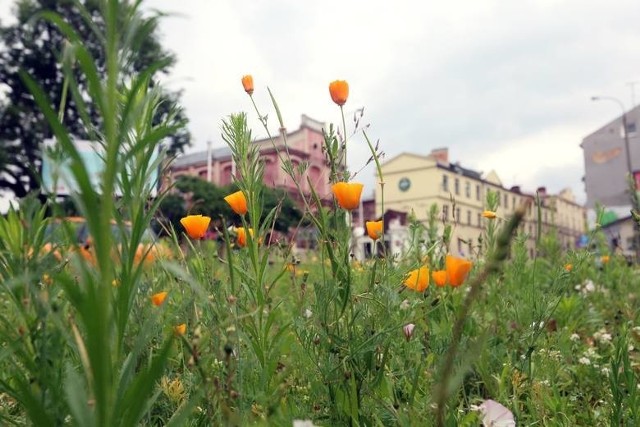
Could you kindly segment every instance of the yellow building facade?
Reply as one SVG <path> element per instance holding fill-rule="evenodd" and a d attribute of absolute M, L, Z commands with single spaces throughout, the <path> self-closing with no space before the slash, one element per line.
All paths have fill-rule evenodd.
<path fill-rule="evenodd" d="M 497 192 L 499 203 L 497 211 L 498 220 L 509 218 L 517 207 L 530 201 L 529 207 L 525 221 L 521 228 L 529 237 L 528 244 L 530 255 L 534 254 L 538 220 L 538 205 L 540 209 L 540 223 L 542 234 L 555 230 L 564 249 L 574 248 L 579 238 L 586 230 L 586 210 L 576 202 L 569 190 L 565 190 L 556 195 L 548 195 L 543 187 L 538 189 L 537 196 L 522 193 L 518 187 L 505 188 L 496 173 L 492 171 L 485 176 L 480 173 L 449 162 L 447 148 L 433 150 L 429 155 L 403 153 L 382 164 L 382 171 L 385 182 L 383 200 L 380 188 L 376 186 L 376 216 L 381 217 L 384 202 L 384 210 L 394 210 L 413 213 L 418 221 L 427 222 L 431 205 L 437 204 L 442 225 L 446 223 L 452 226 L 450 253 L 468 257 L 471 246 L 476 247 L 489 219 L 482 217 L 482 213 L 486 208 L 486 197 L 489 190 Z"/>

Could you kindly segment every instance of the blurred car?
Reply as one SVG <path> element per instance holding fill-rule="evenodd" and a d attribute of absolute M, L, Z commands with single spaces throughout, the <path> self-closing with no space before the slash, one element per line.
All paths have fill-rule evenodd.
<path fill-rule="evenodd" d="M 77 250 L 83 258 L 90 262 L 95 264 L 95 254 L 93 248 L 93 239 L 89 232 L 89 228 L 84 217 L 67 217 L 54 220 L 47 226 L 45 233 L 45 244 L 42 251 L 50 252 L 60 261 L 64 258 L 62 254 Z M 170 250 L 162 244 L 151 229 L 147 228 L 143 232 L 134 257 L 135 264 L 142 262 L 151 263 L 159 257 L 165 257 L 170 254 Z M 122 226 L 112 220 L 110 232 L 118 248 L 118 253 L 122 253 L 121 248 L 122 243 L 131 236 L 132 226 L 131 222 L 123 222 Z M 118 259 L 120 255 L 114 254 L 114 258 Z"/>

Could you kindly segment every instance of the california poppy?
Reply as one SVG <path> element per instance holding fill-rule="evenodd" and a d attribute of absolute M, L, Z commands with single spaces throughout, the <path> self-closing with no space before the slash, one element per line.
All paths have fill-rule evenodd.
<path fill-rule="evenodd" d="M 448 254 L 445 261 L 447 276 L 448 281 L 451 286 L 456 287 L 462 285 L 472 267 L 472 262 L 465 259 L 461 258 L 454 257 Z"/>
<path fill-rule="evenodd" d="M 347 210 L 352 210 L 359 207 L 363 184 L 359 183 L 338 182 L 332 185 L 332 191 L 337 200 L 340 207 Z"/>
<path fill-rule="evenodd" d="M 383 232 L 383 221 L 367 221 L 365 224 L 367 233 L 370 238 L 374 240 L 378 239 L 382 236 Z"/>
<path fill-rule="evenodd" d="M 247 238 L 246 229 L 243 227 L 238 227 L 236 230 L 237 236 L 236 240 L 238 245 L 242 247 L 246 246 L 247 242 Z M 253 229 L 250 228 L 249 231 L 250 234 L 253 238 Z"/>
<path fill-rule="evenodd" d="M 482 216 L 485 218 L 490 219 L 495 219 L 497 215 L 496 216 L 496 212 L 488 210 L 486 210 L 482 212 Z"/>
<path fill-rule="evenodd" d="M 447 282 L 447 271 L 445 270 L 439 270 L 437 271 L 433 271 L 432 273 L 432 277 L 434 282 L 436 286 L 441 287 L 445 286 Z"/>
<path fill-rule="evenodd" d="M 429 281 L 429 269 L 425 266 L 411 271 L 406 278 L 403 283 L 405 286 L 418 292 L 422 292 L 428 287 Z"/>
<path fill-rule="evenodd" d="M 230 206 L 234 212 L 240 215 L 246 214 L 248 210 L 246 197 L 242 191 L 238 191 L 223 198 Z"/>
<path fill-rule="evenodd" d="M 246 75 L 242 77 L 241 81 L 244 89 L 247 94 L 251 95 L 254 91 L 254 87 L 252 75 Z"/>
<path fill-rule="evenodd" d="M 602 255 L 600 259 L 603 264 L 607 264 L 610 260 L 610 256 L 608 255 Z"/>
<path fill-rule="evenodd" d="M 573 268 L 573 265 L 570 263 L 568 263 L 564 265 L 564 270 L 568 272 L 571 272 Z"/>
<path fill-rule="evenodd" d="M 186 332 L 186 325 L 187 324 L 184 323 L 174 326 L 174 334 L 177 336 L 181 336 L 185 334 Z"/>
<path fill-rule="evenodd" d="M 201 215 L 188 215 L 190 216 L 183 217 L 180 221 L 184 228 L 188 236 L 193 239 L 202 239 L 206 232 L 210 222 L 210 217 Z"/>
<path fill-rule="evenodd" d="M 349 87 L 347 82 L 343 80 L 336 80 L 330 83 L 329 88 L 330 94 L 333 102 L 342 107 L 346 102 L 349 94 Z"/>
<path fill-rule="evenodd" d="M 152 304 L 156 306 L 161 306 L 164 302 L 167 296 L 168 292 L 164 291 L 152 295 L 151 298 Z"/>

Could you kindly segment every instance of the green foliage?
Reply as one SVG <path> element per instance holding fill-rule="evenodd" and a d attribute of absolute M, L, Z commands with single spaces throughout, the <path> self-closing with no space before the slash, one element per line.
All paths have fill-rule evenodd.
<path fill-rule="evenodd" d="M 238 184 L 221 187 L 194 176 L 181 176 L 176 181 L 174 188 L 180 192 L 169 195 L 162 203 L 160 209 L 161 214 L 173 225 L 176 230 L 181 230 L 179 220 L 186 215 L 196 213 L 210 216 L 219 229 L 222 224 L 222 218 L 228 224 L 241 225 L 240 219 L 235 217 L 229 205 L 224 201 L 224 197 L 239 190 Z M 264 210 L 261 220 L 265 221 L 267 213 L 275 209 L 278 213 L 274 218 L 273 229 L 285 233 L 292 227 L 298 226 L 302 218 L 302 214 L 288 194 L 283 189 L 264 187 L 261 191 L 263 199 Z"/>
<path fill-rule="evenodd" d="M 431 208 L 428 224 L 411 221 L 412 250 L 402 258 L 378 257 L 360 262 L 351 259 L 352 238 L 345 212 L 335 205 L 321 207 L 318 194 L 300 192 L 309 220 L 316 228 L 316 250 L 293 256 L 291 247 L 268 247 L 263 239 L 286 210 L 277 195 L 271 203 L 262 179 L 262 167 L 243 113 L 226 118 L 222 128 L 240 174 L 235 188 L 218 189 L 191 177 L 176 183 L 180 194 L 152 196 L 148 178 L 163 158 L 153 159 L 161 140 L 175 131 L 175 122 L 153 122 L 162 104 L 161 91 L 148 87 L 153 68 L 128 78 L 126 64 L 141 21 L 129 4 L 105 0 L 99 9 L 105 24 L 106 80 L 100 79 L 95 60 L 71 28 L 57 14 L 44 15 L 67 35 L 100 118 L 96 126 L 74 88 L 70 90 L 86 126 L 98 135 L 105 150 L 105 170 L 98 188 L 93 188 L 68 132 L 40 85 L 26 74 L 22 76 L 59 141 L 80 189 L 73 197 L 74 205 L 85 218 L 93 241 L 86 247 L 77 245 L 73 226 L 64 222 L 59 204 L 28 198 L 0 220 L 0 338 L 0 420 L 1 424 L 107 426 L 154 425 L 291 425 L 293 419 L 312 419 L 317 425 L 478 425 L 482 417 L 472 407 L 491 397 L 513 411 L 518 425 L 636 425 L 638 420 L 640 313 L 637 269 L 615 255 L 603 260 L 602 233 L 594 230 L 592 251 L 561 253 L 555 235 L 541 231 L 538 256 L 529 260 L 525 237 L 516 235 L 518 215 L 498 227 L 496 221 L 486 223 L 488 250 L 475 260 L 476 268 L 460 288 L 430 286 L 420 294 L 403 286 L 410 269 L 442 265 L 450 231 L 438 224 L 437 208 Z M 245 215 L 215 213 L 222 222 L 222 242 L 185 240 L 180 245 L 175 228 L 160 246 L 171 247 L 169 257 L 143 262 L 152 249 L 144 244 L 143 235 L 162 203 L 167 218 L 176 219 L 186 212 L 205 212 L 213 202 L 228 210 L 222 198 L 237 188 L 245 193 L 250 211 Z M 333 178 L 342 179 L 343 142 L 328 132 Z M 254 231 L 242 245 L 230 222 Z M 150 302 L 150 295 L 165 291 L 167 298 L 159 307 Z M 287 161 L 282 163 L 291 177 L 304 175 Z M 121 239 L 114 239 L 113 226 L 120 228 Z M 122 188 L 123 196 L 114 198 L 114 189 Z"/>
<path fill-rule="evenodd" d="M 54 132 L 20 75 L 26 73 L 39 83 L 43 92 L 51 102 L 69 133 L 73 138 L 99 140 L 95 134 L 103 119 L 96 99 L 82 99 L 71 94 L 86 94 L 91 81 L 83 72 L 81 55 L 89 54 L 95 62 L 95 71 L 101 80 L 107 73 L 107 55 L 104 35 L 106 28 L 100 1 L 94 0 L 73 1 L 67 0 L 18 0 L 15 7 L 16 23 L 0 28 L 0 79 L 9 89 L 0 107 L 0 187 L 20 197 L 40 188 L 41 142 L 53 136 Z M 132 14 L 137 14 L 137 27 L 131 29 L 127 42 L 132 47 L 127 57 L 122 56 L 121 73 L 124 81 L 157 65 L 147 80 L 148 87 L 156 87 L 155 76 L 168 73 L 175 59 L 159 44 L 157 30 L 159 15 L 143 16 L 136 2 L 121 6 L 117 25 L 123 27 Z M 151 124 L 169 123 L 172 127 L 169 139 L 168 152 L 181 152 L 190 142 L 190 135 L 184 127 L 178 125 L 186 120 L 179 103 L 179 94 L 162 90 L 158 95 L 160 99 L 154 111 Z M 54 13 L 62 18 L 82 41 L 84 53 L 76 52 L 67 34 L 52 21 L 38 18 L 44 13 Z"/>

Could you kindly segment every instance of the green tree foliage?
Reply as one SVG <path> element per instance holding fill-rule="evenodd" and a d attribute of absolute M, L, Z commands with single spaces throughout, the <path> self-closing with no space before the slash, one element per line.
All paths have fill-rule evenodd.
<path fill-rule="evenodd" d="M 222 226 L 222 217 L 228 225 L 234 224 L 239 226 L 240 222 L 238 217 L 224 200 L 225 196 L 238 190 L 233 184 L 225 187 L 219 187 L 197 177 L 189 176 L 182 176 L 177 179 L 175 186 L 178 192 L 166 196 L 160 207 L 161 215 L 172 224 L 177 230 L 181 230 L 180 219 L 184 216 L 190 214 L 203 214 L 211 217 L 215 226 Z M 279 189 L 265 188 L 263 192 L 264 200 L 264 216 L 278 205 L 279 207 L 274 226 L 275 231 L 286 232 L 291 226 L 296 226 L 303 216 L 290 197 L 285 191 Z"/>
<path fill-rule="evenodd" d="M 63 106 L 63 122 L 74 137 L 84 139 L 93 135 L 94 129 L 88 129 L 83 123 L 70 91 L 77 89 L 79 93 L 86 93 L 87 82 L 84 75 L 74 63 L 75 87 L 66 89 L 62 61 L 72 55 L 68 42 L 57 28 L 47 20 L 33 18 L 42 11 L 55 11 L 76 30 L 96 62 L 99 73 L 105 74 L 105 45 L 101 37 L 104 27 L 97 0 L 79 0 L 91 18 L 92 25 L 88 25 L 73 0 L 17 0 L 14 10 L 17 22 L 4 26 L 0 22 L 0 189 L 7 190 L 19 198 L 39 187 L 39 171 L 41 163 L 41 142 L 53 135 L 47 123 L 19 75 L 19 71 L 23 70 L 39 83 L 55 107 Z M 175 60 L 174 56 L 163 49 L 158 39 L 158 15 L 144 18 L 139 32 L 142 36 L 138 42 L 136 53 L 124 67 L 124 81 L 161 60 L 163 65 L 154 74 L 167 74 Z M 169 117 L 174 123 L 185 122 L 183 109 L 175 110 L 181 93 L 162 92 L 163 99 L 156 112 L 154 122 L 159 123 Z M 184 128 L 180 128 L 170 138 L 168 149 L 170 153 L 181 152 L 190 142 L 190 133 Z M 87 111 L 93 124 L 98 127 L 100 119 L 92 100 L 87 100 Z M 154 86 L 153 78 L 150 84 Z"/>

